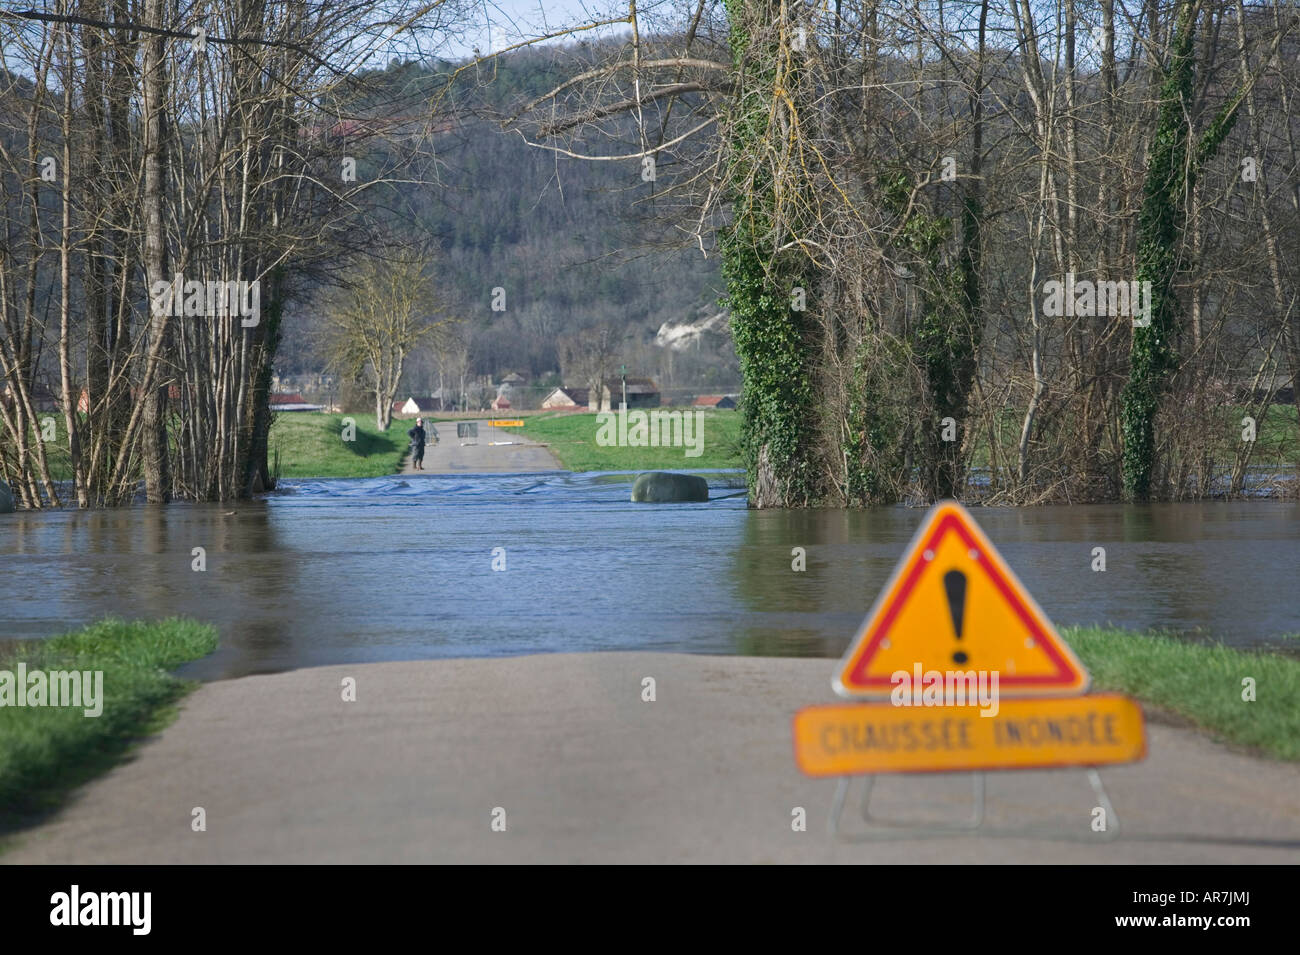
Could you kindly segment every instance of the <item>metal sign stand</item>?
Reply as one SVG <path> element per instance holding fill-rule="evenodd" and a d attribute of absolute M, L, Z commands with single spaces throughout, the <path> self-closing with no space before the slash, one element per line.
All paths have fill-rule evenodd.
<path fill-rule="evenodd" d="M 875 775 L 866 775 L 861 805 L 861 817 L 871 828 L 855 832 L 848 832 L 841 828 L 840 822 L 853 777 L 844 775 L 838 779 L 828 822 L 829 833 L 835 838 L 848 842 L 934 837 L 949 835 L 972 834 L 1010 838 L 1049 838 L 1072 841 L 1111 842 L 1119 836 L 1119 821 L 1096 767 L 1085 767 L 1092 790 L 1105 813 L 1107 828 L 1100 832 L 1090 832 L 1085 836 L 1074 832 L 1039 828 L 1007 829 L 988 828 L 983 825 L 986 805 L 986 774 L 982 771 L 972 772 L 973 806 L 970 818 L 964 821 L 946 824 L 916 824 L 901 820 L 885 820 L 871 815 L 870 802 L 874 787 Z"/>
<path fill-rule="evenodd" d="M 460 446 L 477 445 L 477 422 L 461 422 L 457 424 L 457 433 L 458 439 L 468 438 L 472 439 L 468 441 L 461 440 Z"/>

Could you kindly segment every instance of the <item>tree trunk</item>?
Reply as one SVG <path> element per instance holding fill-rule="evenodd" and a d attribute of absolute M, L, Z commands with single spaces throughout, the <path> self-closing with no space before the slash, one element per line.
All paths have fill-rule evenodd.
<path fill-rule="evenodd" d="M 1156 468 L 1155 418 L 1179 361 L 1172 345 L 1179 329 L 1178 304 L 1172 287 L 1180 262 L 1180 243 L 1186 206 L 1185 197 L 1194 186 L 1198 171 L 1232 129 L 1240 102 L 1240 93 L 1216 118 L 1197 143 L 1192 143 L 1191 114 L 1195 73 L 1195 18 L 1198 5 L 1194 0 L 1182 0 L 1177 9 L 1168 62 L 1160 89 L 1159 116 L 1146 176 L 1138 233 L 1138 280 L 1151 282 L 1151 324 L 1133 328 L 1129 379 L 1122 397 L 1123 461 L 1124 496 L 1128 501 L 1149 501 Z"/>
<path fill-rule="evenodd" d="M 162 211 L 165 165 L 163 136 L 166 80 L 165 71 L 166 39 L 161 36 L 147 35 L 144 39 L 143 71 L 145 126 L 143 205 L 145 218 L 144 227 L 145 267 L 151 301 L 149 326 L 150 349 L 161 357 L 167 354 L 168 310 L 153 307 L 153 290 L 158 283 L 167 281 Z M 156 382 L 146 373 L 142 430 L 142 461 L 148 503 L 165 503 L 171 498 L 167 434 L 167 409 L 170 372 L 158 372 Z M 163 26 L 162 0 L 145 0 L 145 23 L 157 27 Z M 167 364 L 155 361 L 155 368 Z"/>
<path fill-rule="evenodd" d="M 73 131 L 73 47 L 70 28 L 66 26 L 61 29 L 64 40 L 64 74 L 62 80 L 64 88 L 62 119 L 62 180 L 60 270 L 60 318 L 59 355 L 60 379 L 65 426 L 68 436 L 69 453 L 74 475 L 74 485 L 78 506 L 83 508 L 88 506 L 84 466 L 80 443 L 80 430 L 77 407 L 79 395 L 74 392 L 71 355 L 71 263 L 73 240 L 72 215 L 72 176 L 71 172 Z"/>

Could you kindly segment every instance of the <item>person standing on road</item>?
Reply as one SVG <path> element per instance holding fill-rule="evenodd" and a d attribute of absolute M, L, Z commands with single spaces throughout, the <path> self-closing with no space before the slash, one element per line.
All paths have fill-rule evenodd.
<path fill-rule="evenodd" d="M 423 462 L 426 442 L 428 435 L 423 426 L 423 418 L 417 418 L 414 428 L 408 430 L 412 457 L 412 464 L 414 469 L 423 470 Z"/>

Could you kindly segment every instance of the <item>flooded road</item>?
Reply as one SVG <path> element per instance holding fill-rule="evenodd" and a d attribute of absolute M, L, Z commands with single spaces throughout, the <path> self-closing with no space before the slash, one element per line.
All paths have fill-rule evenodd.
<path fill-rule="evenodd" d="M 0 517 L 0 638 L 38 638 L 64 631 L 104 615 L 153 618 L 181 613 L 215 623 L 221 631 L 221 649 L 182 671 L 200 679 L 215 679 L 333 663 L 615 649 L 785 656 L 837 656 L 843 651 L 926 511 L 899 507 L 854 511 L 748 511 L 740 475 L 712 475 L 709 503 L 653 506 L 629 503 L 632 476 L 554 473 L 527 475 L 421 475 L 362 480 L 284 481 L 282 492 L 238 505 L 140 507 L 113 511 L 21 513 Z M 1281 635 L 1300 633 L 1300 503 L 1255 501 L 973 509 L 975 517 L 1048 614 L 1060 625 L 1096 623 L 1197 632 L 1239 646 L 1300 646 Z M 791 570 L 793 547 L 807 549 L 807 571 Z M 1092 571 L 1096 547 L 1105 548 L 1106 571 Z M 194 570 L 199 547 L 207 569 Z"/>

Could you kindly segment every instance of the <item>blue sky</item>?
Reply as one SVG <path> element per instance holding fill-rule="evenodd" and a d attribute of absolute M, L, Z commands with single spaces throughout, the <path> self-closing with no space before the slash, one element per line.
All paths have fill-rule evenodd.
<path fill-rule="evenodd" d="M 450 44 L 444 55 L 454 57 L 471 55 L 476 46 L 484 53 L 500 50 L 526 38 L 556 31 L 566 25 L 610 18 L 626 14 L 627 0 L 477 0 L 478 10 L 474 26 L 466 31 L 462 39 Z"/>

